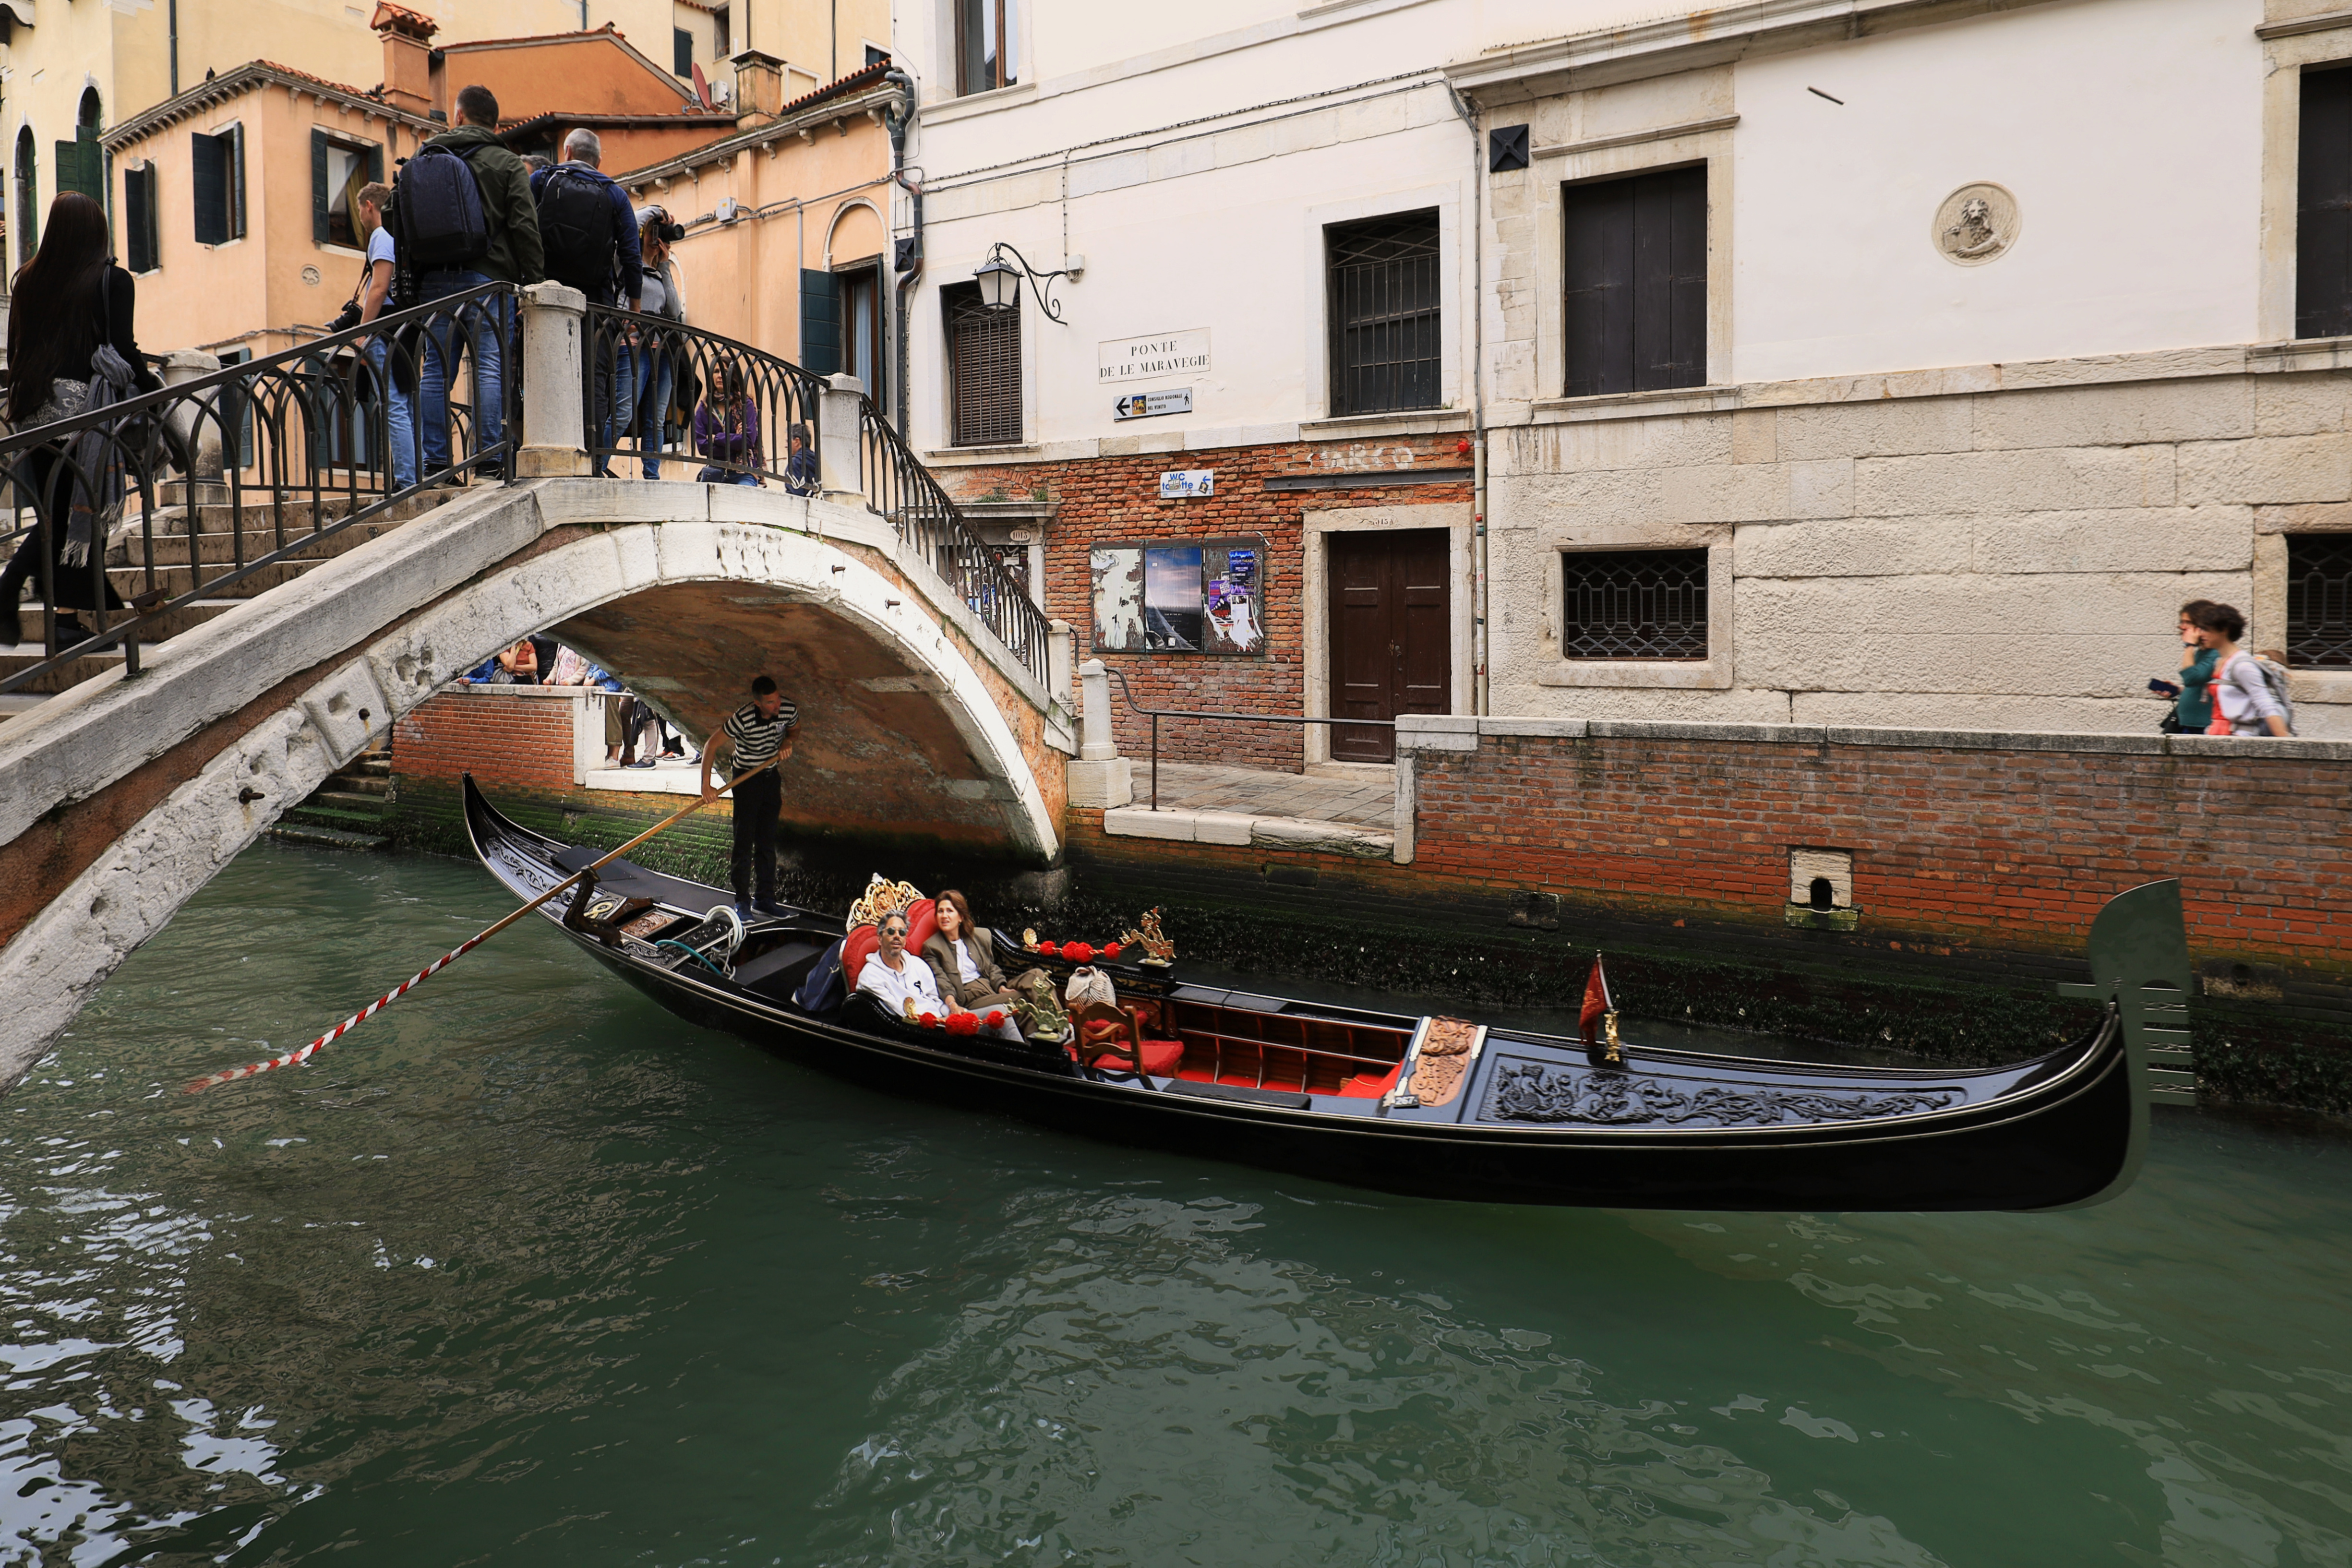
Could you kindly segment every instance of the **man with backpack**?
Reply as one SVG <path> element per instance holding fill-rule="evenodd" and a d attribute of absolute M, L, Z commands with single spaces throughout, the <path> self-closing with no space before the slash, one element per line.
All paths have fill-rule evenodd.
<path fill-rule="evenodd" d="M 642 256 L 635 210 L 625 190 L 600 172 L 601 141 L 594 131 L 580 126 L 564 137 L 562 162 L 530 175 L 549 277 L 583 291 L 592 304 L 609 307 L 623 298 L 633 312 L 639 308 L 642 286 Z M 613 476 L 606 455 L 634 415 L 635 363 L 625 365 L 624 407 L 614 409 L 615 354 L 625 355 L 615 323 L 591 324 L 589 347 L 595 367 L 593 423 L 597 435 L 596 472 L 602 476 Z"/>
<path fill-rule="evenodd" d="M 404 165 L 394 185 L 394 225 L 402 271 L 401 298 L 425 304 L 494 282 L 528 286 L 544 279 L 541 239 L 527 172 L 520 158 L 495 138 L 499 107 L 488 89 L 472 84 L 457 95 L 457 127 L 427 141 Z M 514 321 L 510 300 L 499 297 L 485 305 L 467 306 L 427 329 L 416 402 L 427 473 L 438 473 L 451 463 L 449 391 L 460 356 L 471 356 L 473 373 L 473 452 L 485 453 L 505 440 L 503 358 Z M 495 456 L 476 464 L 483 477 L 502 477 L 507 460 Z"/>

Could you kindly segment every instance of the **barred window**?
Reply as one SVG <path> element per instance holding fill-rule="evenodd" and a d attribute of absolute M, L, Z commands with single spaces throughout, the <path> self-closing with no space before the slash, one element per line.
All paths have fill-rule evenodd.
<path fill-rule="evenodd" d="M 1332 414 L 1346 415 L 1438 407 L 1442 400 L 1439 225 L 1435 209 L 1329 227 L 1326 230 Z"/>
<path fill-rule="evenodd" d="M 1656 659 L 1699 660 L 1708 657 L 1708 551 L 1697 549 L 1565 553 L 1561 655 L 1570 659 Z"/>
<path fill-rule="evenodd" d="M 1019 303 L 998 312 L 983 307 L 977 283 L 950 286 L 941 290 L 950 364 L 951 445 L 1016 444 L 1023 437 Z"/>
<path fill-rule="evenodd" d="M 2300 668 L 2352 668 L 2352 535 L 2289 536 L 2286 600 L 2287 663 Z"/>

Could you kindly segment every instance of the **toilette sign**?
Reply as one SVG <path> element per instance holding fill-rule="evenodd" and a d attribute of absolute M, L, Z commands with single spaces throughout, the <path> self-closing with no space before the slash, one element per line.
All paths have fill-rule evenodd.
<path fill-rule="evenodd" d="M 1098 384 L 1112 385 L 1139 379 L 1190 375 L 1206 371 L 1210 367 L 1210 334 L 1206 328 L 1126 340 L 1101 341 L 1098 346 Z"/>

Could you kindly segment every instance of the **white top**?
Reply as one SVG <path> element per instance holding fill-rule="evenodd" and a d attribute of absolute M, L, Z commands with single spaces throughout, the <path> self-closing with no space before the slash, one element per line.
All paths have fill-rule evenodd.
<path fill-rule="evenodd" d="M 2219 700 L 2221 713 L 2242 733 L 2267 734 L 2261 720 L 2269 716 L 2285 716 L 2255 660 L 2242 651 L 2232 656 L 2226 666 L 2214 674 L 2212 690 Z"/>
<path fill-rule="evenodd" d="M 658 273 L 648 268 L 642 276 L 639 310 L 646 314 L 661 314 L 666 299 L 666 289 Z"/>
<path fill-rule="evenodd" d="M 960 981 L 967 983 L 981 979 L 981 973 L 962 938 L 957 938 L 952 945 L 957 959 Z"/>
<path fill-rule="evenodd" d="M 944 1017 L 947 1010 L 939 995 L 936 981 L 929 965 L 911 953 L 902 955 L 902 967 L 894 972 L 878 951 L 868 956 L 861 967 L 857 990 L 876 996 L 893 1016 L 903 1016 L 903 1002 L 913 999 L 917 1015 L 928 1011 Z"/>

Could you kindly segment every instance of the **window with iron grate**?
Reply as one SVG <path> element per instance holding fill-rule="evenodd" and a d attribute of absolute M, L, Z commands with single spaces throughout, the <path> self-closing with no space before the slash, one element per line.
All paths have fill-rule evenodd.
<path fill-rule="evenodd" d="M 983 307 L 977 284 L 961 284 L 941 289 L 949 361 L 950 400 L 950 445 L 1016 444 L 1022 438 L 1020 312 L 1018 304 L 996 312 Z"/>
<path fill-rule="evenodd" d="M 1339 416 L 1438 407 L 1442 400 L 1439 214 L 1432 209 L 1326 228 L 1332 414 Z"/>
<path fill-rule="evenodd" d="M 1561 657 L 1571 659 L 1703 660 L 1708 657 L 1708 551 L 1704 549 L 1578 552 L 1565 553 Z"/>
<path fill-rule="evenodd" d="M 2289 536 L 2286 597 L 2287 663 L 2296 668 L 2352 668 L 2352 535 Z"/>

